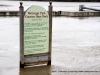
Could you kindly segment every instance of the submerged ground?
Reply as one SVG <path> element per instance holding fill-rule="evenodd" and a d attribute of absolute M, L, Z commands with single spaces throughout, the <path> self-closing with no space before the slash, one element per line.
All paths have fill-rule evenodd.
<path fill-rule="evenodd" d="M 52 40 L 52 65 L 50 66 L 46 66 L 30 68 L 20 69 L 19 66 L 19 17 L 15 17 L 11 16 L 13 17 L 0 17 L 0 75 L 100 75 L 100 17 L 53 17 L 53 35 Z M 80 9 L 77 7 L 81 4 L 84 4 L 93 7 L 100 8 L 99 3 L 83 3 L 77 2 L 79 3 L 61 2 L 53 2 L 53 10 L 66 10 L 64 11 L 71 10 L 76 10 Z M 19 1 L 0 1 L 0 5 L 4 4 L 4 6 L 2 6 L 1 5 L 0 10 L 19 10 Z M 49 2 L 35 2 L 37 1 L 30 2 L 24 1 L 23 4 L 24 7 L 25 5 L 25 9 L 26 9 L 32 5 L 39 5 L 45 8 L 46 9 L 48 9 Z M 6 6 L 8 7 L 5 7 Z"/>
<path fill-rule="evenodd" d="M 43 75 L 56 75 L 60 74 L 65 75 L 65 74 L 72 75 L 78 74 L 79 75 L 85 74 L 86 75 L 99 75 L 100 67 L 100 38 L 100 17 L 90 17 L 78 18 L 80 17 L 75 18 L 65 17 L 53 17 L 53 33 L 52 52 L 52 64 L 51 66 L 47 66 L 31 68 L 19 69 L 19 18 L 17 17 L 0 17 L 0 35 L 1 33 L 0 40 L 0 75 L 9 75 L 7 74 L 14 75 L 19 75 L 19 71 L 20 73 L 20 75 L 39 75 L 43 73 L 46 73 Z M 85 71 L 93 71 L 95 72 L 86 72 Z M 73 71 L 75 72 L 65 72 L 67 71 Z M 61 71 L 66 71 L 64 72 L 59 72 Z M 77 72 L 75 71 L 81 71 Z"/>

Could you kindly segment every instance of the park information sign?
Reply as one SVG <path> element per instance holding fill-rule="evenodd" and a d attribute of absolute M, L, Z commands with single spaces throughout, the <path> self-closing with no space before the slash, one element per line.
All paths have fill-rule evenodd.
<path fill-rule="evenodd" d="M 32 6 L 26 10 L 24 17 L 24 55 L 29 55 L 36 54 L 45 53 L 49 52 L 49 18 L 48 13 L 43 7 L 37 6 Z"/>
<path fill-rule="evenodd" d="M 24 66 L 33 65 L 37 65 L 47 63 L 47 65 L 51 65 L 51 54 L 52 38 L 52 4 L 50 1 L 49 5 L 50 4 L 48 8 L 49 8 L 48 13 L 44 8 L 40 6 L 35 6 L 37 5 L 29 7 L 25 12 L 24 14 L 24 6 L 23 8 L 22 3 L 21 1 L 19 9 L 20 11 L 20 68 L 24 68 Z M 49 12 L 49 16 L 48 14 Z"/>

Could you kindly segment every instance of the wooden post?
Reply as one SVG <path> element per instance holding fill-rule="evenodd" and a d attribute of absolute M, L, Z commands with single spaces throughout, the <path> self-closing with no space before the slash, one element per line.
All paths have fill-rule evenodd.
<path fill-rule="evenodd" d="M 20 68 L 24 68 L 24 17 L 23 19 L 24 13 L 24 7 L 21 5 L 24 3 L 20 2 L 19 13 L 20 11 Z"/>
<path fill-rule="evenodd" d="M 48 58 L 49 60 L 47 64 L 47 65 L 51 65 L 51 54 L 52 50 L 51 52 L 52 48 L 52 2 L 49 2 L 50 5 L 48 6 L 49 18 L 49 29 L 50 27 L 49 32 L 49 54 Z"/>

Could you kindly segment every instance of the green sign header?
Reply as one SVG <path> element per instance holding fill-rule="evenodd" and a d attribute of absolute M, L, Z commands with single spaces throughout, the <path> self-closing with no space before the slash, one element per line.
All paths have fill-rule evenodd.
<path fill-rule="evenodd" d="M 49 18 L 48 13 L 43 7 L 37 6 L 33 6 L 28 9 L 27 10 L 25 13 L 24 18 L 24 55 L 37 54 L 41 53 L 45 53 L 49 52 Z"/>

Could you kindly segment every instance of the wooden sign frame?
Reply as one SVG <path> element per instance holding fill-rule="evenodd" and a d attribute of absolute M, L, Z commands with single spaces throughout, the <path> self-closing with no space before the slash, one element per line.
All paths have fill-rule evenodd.
<path fill-rule="evenodd" d="M 48 6 L 49 20 L 49 52 L 45 53 L 36 54 L 30 55 L 26 56 L 28 55 L 24 55 L 24 7 L 22 6 L 22 2 L 20 2 L 20 8 L 19 6 L 20 16 L 20 68 L 24 68 L 24 67 L 29 65 L 29 66 L 33 65 L 37 65 L 45 63 L 47 63 L 47 65 L 51 65 L 51 57 L 52 43 L 52 2 L 48 3 L 51 5 Z"/>

